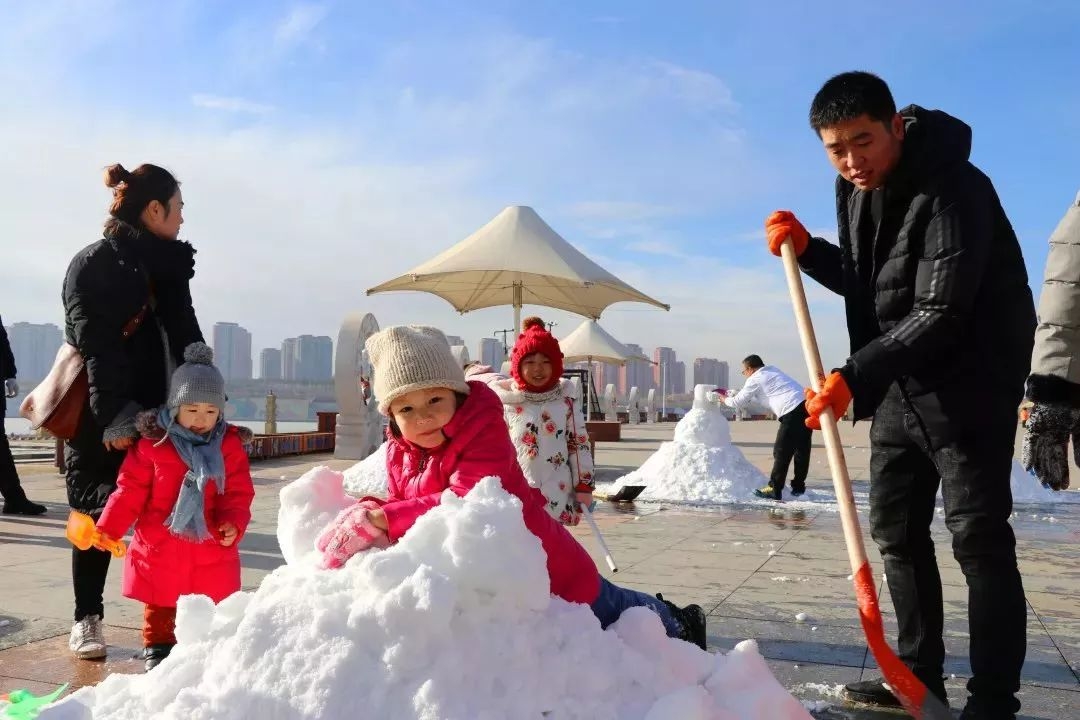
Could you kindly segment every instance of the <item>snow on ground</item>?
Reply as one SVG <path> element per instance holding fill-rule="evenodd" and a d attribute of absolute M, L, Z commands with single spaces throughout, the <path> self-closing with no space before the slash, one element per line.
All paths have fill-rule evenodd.
<path fill-rule="evenodd" d="M 369 495 L 386 496 L 388 480 L 386 466 L 386 442 L 383 442 L 375 451 L 344 472 L 344 486 L 349 493 L 359 496 Z"/>
<path fill-rule="evenodd" d="M 809 714 L 773 677 L 752 641 L 743 642 L 727 655 L 706 653 L 686 642 L 668 639 L 652 611 L 635 607 L 605 632 L 588 608 L 550 597 L 542 547 L 523 525 L 519 503 L 489 477 L 462 499 L 447 491 L 440 506 L 425 514 L 396 546 L 357 555 L 340 571 L 317 570 L 310 547 L 322 524 L 347 502 L 341 474 L 319 467 L 282 490 L 278 537 L 288 562 L 266 577 L 255 593 L 239 592 L 215 607 L 205 596 L 182 597 L 178 614 L 178 646 L 164 663 L 147 675 L 111 675 L 96 687 L 82 689 L 40 714 L 41 720 L 210 720 L 230 718 L 282 719 L 380 717 L 444 720 L 527 718 L 738 720 L 809 720 Z"/>

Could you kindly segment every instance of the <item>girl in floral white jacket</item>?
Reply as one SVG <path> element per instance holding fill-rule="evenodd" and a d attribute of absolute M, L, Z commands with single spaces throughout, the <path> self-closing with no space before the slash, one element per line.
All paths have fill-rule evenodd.
<path fill-rule="evenodd" d="M 525 320 L 511 355 L 511 378 L 489 375 L 483 377 L 499 396 L 504 405 L 504 414 L 520 465 L 530 485 L 539 488 L 548 501 L 547 510 L 554 517 L 569 526 L 580 523 L 582 505 L 591 506 L 594 485 L 592 460 L 584 417 L 573 383 L 562 378 L 563 356 L 557 340 L 548 332 L 541 318 L 531 317 Z"/>

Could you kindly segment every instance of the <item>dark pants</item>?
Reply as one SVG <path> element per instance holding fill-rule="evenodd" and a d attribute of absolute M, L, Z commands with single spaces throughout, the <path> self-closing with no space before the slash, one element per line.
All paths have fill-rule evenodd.
<path fill-rule="evenodd" d="M 870 434 L 871 455 L 870 526 L 884 561 L 887 583 L 897 616 L 899 657 L 926 683 L 940 684 L 944 661 L 942 588 L 930 527 L 935 514 L 935 497 L 940 483 L 944 500 L 945 522 L 952 535 L 952 548 L 968 585 L 969 651 L 972 673 L 969 708 L 982 713 L 977 717 L 1012 718 L 1021 705 L 1015 698 L 1026 651 L 1026 603 L 1015 552 L 1015 539 L 1009 519 L 1012 509 L 1010 479 L 1015 427 L 1015 411 L 1001 409 L 1001 418 L 985 423 L 995 430 L 967 443 L 931 443 L 918 416 L 908 407 L 895 384 L 875 414 Z"/>
<path fill-rule="evenodd" d="M 669 637 L 680 637 L 681 627 L 665 603 L 657 598 L 648 594 L 615 585 L 604 578 L 600 578 L 600 592 L 597 598 L 590 606 L 595 615 L 605 629 L 619 618 L 624 611 L 632 607 L 648 607 L 659 616 Z"/>
<path fill-rule="evenodd" d="M 794 457 L 794 475 L 792 481 L 792 491 L 801 493 L 805 491 L 805 484 L 808 472 L 811 452 L 812 430 L 804 424 L 808 416 L 804 403 L 800 403 L 797 407 L 779 418 L 780 426 L 774 443 L 773 454 L 774 462 L 770 477 L 769 485 L 780 495 L 784 487 L 789 466 Z"/>
<path fill-rule="evenodd" d="M 88 514 L 97 519 L 103 510 L 109 496 L 115 489 L 118 472 L 126 453 L 106 450 L 102 442 L 102 431 L 86 406 L 76 436 L 65 443 L 66 480 L 69 504 L 72 509 Z M 73 548 L 72 575 L 75 600 L 75 621 L 89 615 L 104 616 L 103 595 L 111 557 L 110 553 L 92 548 L 84 551 Z"/>
<path fill-rule="evenodd" d="M 103 596 L 111 557 L 111 553 L 92 548 L 83 551 L 73 547 L 72 562 L 72 572 L 75 600 L 74 620 L 78 621 L 89 615 L 104 617 Z"/>
<path fill-rule="evenodd" d="M 3 497 L 5 502 L 17 505 L 25 501 L 26 497 L 20 482 L 4 426 L 4 415 L 6 411 L 6 401 L 0 405 L 0 493 Z"/>

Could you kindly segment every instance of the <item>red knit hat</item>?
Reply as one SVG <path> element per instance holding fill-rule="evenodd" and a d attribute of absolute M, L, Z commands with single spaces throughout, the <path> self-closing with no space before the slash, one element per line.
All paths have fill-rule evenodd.
<path fill-rule="evenodd" d="M 511 353 L 511 374 L 521 388 L 534 392 L 546 392 L 557 385 L 563 372 L 563 355 L 557 339 L 547 330 L 544 321 L 538 317 L 528 317 L 523 323 L 523 332 L 519 335 Z M 552 375 L 548 383 L 543 388 L 530 385 L 521 374 L 520 366 L 523 360 L 534 353 L 541 353 L 550 360 L 552 367 Z"/>

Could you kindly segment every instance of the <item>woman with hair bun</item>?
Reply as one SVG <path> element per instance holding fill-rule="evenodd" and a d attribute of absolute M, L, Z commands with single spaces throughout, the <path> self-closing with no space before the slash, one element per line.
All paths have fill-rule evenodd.
<path fill-rule="evenodd" d="M 146 163 L 131 171 L 116 163 L 105 170 L 105 184 L 114 192 L 102 238 L 76 253 L 69 266 L 63 286 L 66 340 L 77 348 L 85 361 L 89 382 L 89 396 L 75 436 L 66 443 L 65 462 L 68 499 L 71 508 L 98 518 L 115 486 L 126 451 L 138 437 L 134 419 L 142 411 L 164 404 L 172 371 L 183 362 L 183 350 L 192 343 L 204 341 L 191 300 L 190 281 L 194 274 L 194 247 L 177 239 L 183 219 L 183 200 L 179 182 L 168 170 Z M 111 554 L 93 548 L 83 551 L 74 548 L 72 565 L 75 611 L 69 646 L 76 658 L 101 658 L 107 653 L 102 626 L 104 613 L 103 594 Z"/>

